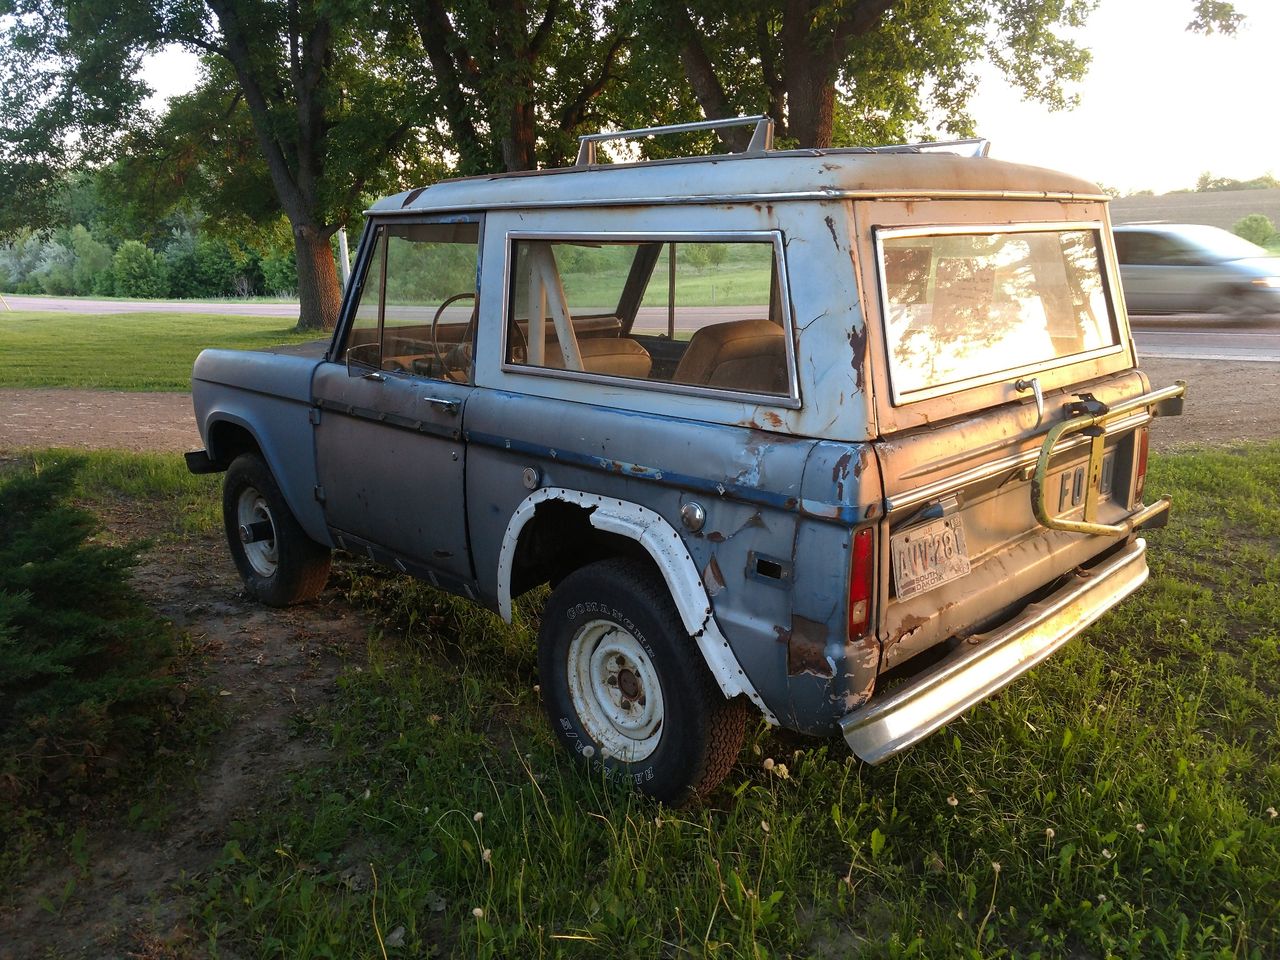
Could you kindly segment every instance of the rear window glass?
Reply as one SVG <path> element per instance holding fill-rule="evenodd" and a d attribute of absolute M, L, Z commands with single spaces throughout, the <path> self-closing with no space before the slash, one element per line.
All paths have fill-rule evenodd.
<path fill-rule="evenodd" d="M 1119 342 L 1101 270 L 1099 233 L 1097 229 L 1048 229 L 1031 231 L 918 234 L 881 233 L 878 240 L 889 365 L 895 402 L 907 402 L 970 385 L 972 381 L 990 382 L 1006 372 L 1057 365 L 1074 358 L 1115 347 Z"/>

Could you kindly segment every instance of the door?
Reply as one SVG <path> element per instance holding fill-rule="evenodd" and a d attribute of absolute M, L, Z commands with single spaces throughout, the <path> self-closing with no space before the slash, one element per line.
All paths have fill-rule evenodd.
<path fill-rule="evenodd" d="M 356 303 L 333 361 L 320 365 L 312 386 L 318 413 L 315 429 L 317 464 L 327 522 L 335 530 L 367 542 L 391 555 L 378 558 L 425 565 L 453 579 L 473 580 L 467 533 L 464 477 L 466 460 L 461 428 L 466 404 L 472 388 L 480 222 L 458 221 L 380 224 L 370 236 L 371 251 L 364 259 Z"/>

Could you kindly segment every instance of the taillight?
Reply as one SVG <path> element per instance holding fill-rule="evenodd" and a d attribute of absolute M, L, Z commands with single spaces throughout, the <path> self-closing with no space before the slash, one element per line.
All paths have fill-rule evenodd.
<path fill-rule="evenodd" d="M 849 585 L 848 636 L 851 640 L 865 635 L 870 620 L 872 592 L 874 583 L 873 535 L 871 527 L 864 527 L 856 533 L 853 539 Z"/>
<path fill-rule="evenodd" d="M 1137 447 L 1136 453 L 1134 496 L 1134 506 L 1140 504 L 1143 499 L 1148 460 L 1149 429 L 1146 425 L 1137 429 L 1136 441 Z"/>

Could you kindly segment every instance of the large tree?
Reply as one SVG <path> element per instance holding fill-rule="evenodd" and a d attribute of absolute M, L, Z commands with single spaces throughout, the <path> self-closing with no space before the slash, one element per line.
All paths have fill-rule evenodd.
<path fill-rule="evenodd" d="M 1028 97 L 1058 108 L 1070 104 L 1069 85 L 1083 76 L 1089 64 L 1089 52 L 1070 38 L 1071 31 L 1084 25 L 1097 0 L 667 0 L 650 0 L 649 38 L 678 57 L 702 111 L 710 118 L 765 111 L 775 119 L 778 137 L 804 147 L 825 147 L 852 137 L 898 136 L 909 128 L 938 128 L 959 136 L 972 132 L 966 105 L 977 86 L 976 67 L 982 62 L 995 66 Z M 1219 0 L 1192 0 L 1190 30 L 1232 32 L 1242 19 L 1230 3 Z M 722 137 L 731 149 L 742 149 L 750 131 L 727 131 Z"/>
<path fill-rule="evenodd" d="M 616 119 L 606 111 L 592 111 L 601 95 L 625 76 L 633 27 L 630 5 L 586 0 L 479 0 L 458 3 L 441 0 L 407 0 L 391 9 L 405 13 L 417 32 L 432 73 L 430 81 L 464 173 L 526 170 L 563 163 L 579 130 L 588 123 Z M 626 80 L 643 82 L 634 72 Z"/>
<path fill-rule="evenodd" d="M 297 257 L 301 327 L 330 328 L 336 320 L 341 296 L 329 239 L 355 208 L 372 172 L 388 170 L 405 151 L 415 151 L 422 129 L 421 98 L 401 79 L 396 44 L 403 40 L 368 22 L 366 4 L 313 0 L 208 0 L 204 3 L 157 0 L 0 0 L 0 13 L 12 17 L 0 36 L 0 64 L 6 89 L 17 90 L 0 123 L 0 160 L 16 161 L 16 187 L 33 194 L 69 166 L 103 157 L 126 129 L 133 129 L 146 88 L 136 79 L 142 54 L 176 43 L 207 58 L 211 66 L 205 98 L 226 95 L 228 123 L 243 117 L 279 209 L 289 218 Z"/>

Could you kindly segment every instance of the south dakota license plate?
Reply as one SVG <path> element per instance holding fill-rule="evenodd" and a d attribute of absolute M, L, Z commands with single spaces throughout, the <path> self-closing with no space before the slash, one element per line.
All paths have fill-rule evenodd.
<path fill-rule="evenodd" d="M 943 518 L 893 535 L 890 540 L 891 559 L 895 580 L 897 599 L 903 600 L 968 574 L 970 570 L 962 520 L 959 516 Z"/>

